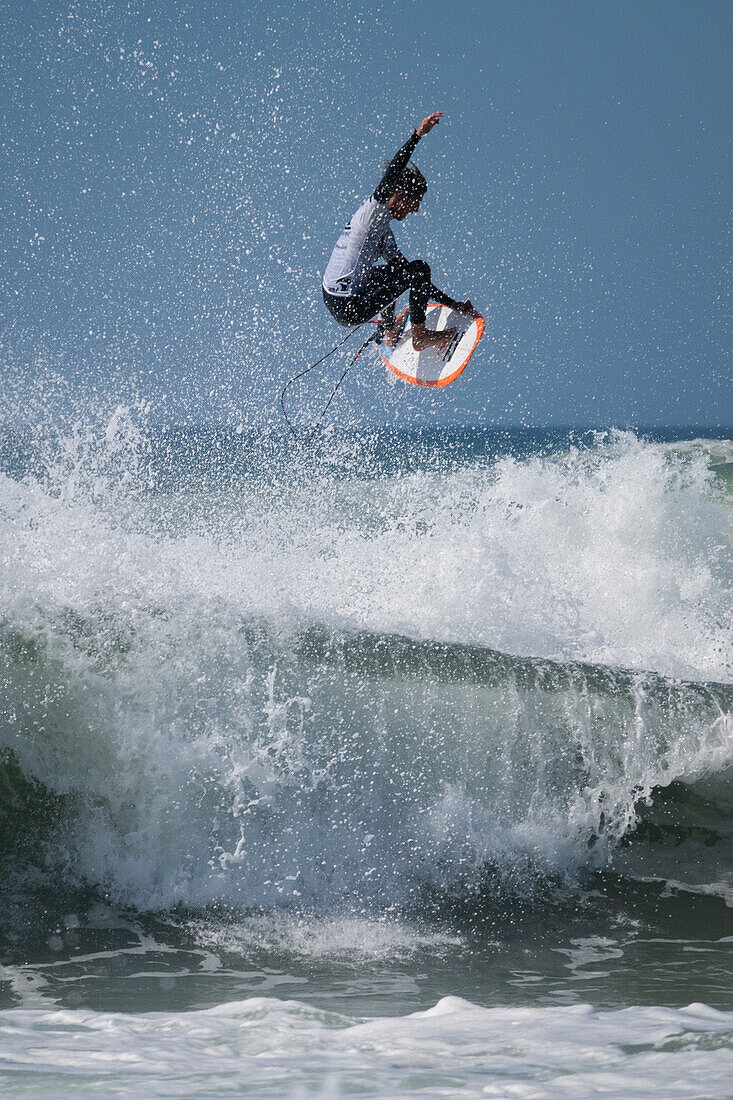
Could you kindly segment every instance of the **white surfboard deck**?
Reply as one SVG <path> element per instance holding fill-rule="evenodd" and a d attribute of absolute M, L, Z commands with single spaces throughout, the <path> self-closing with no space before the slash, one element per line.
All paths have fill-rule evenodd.
<path fill-rule="evenodd" d="M 445 354 L 432 347 L 419 352 L 414 349 L 412 343 L 412 325 L 407 321 L 394 347 L 388 347 L 383 341 L 380 346 L 380 354 L 384 363 L 392 372 L 405 381 L 420 386 L 436 388 L 446 386 L 455 380 L 464 370 L 484 331 L 484 320 L 480 317 L 470 317 L 438 303 L 429 303 L 426 313 L 426 327 L 439 331 L 454 327 L 459 331 Z"/>

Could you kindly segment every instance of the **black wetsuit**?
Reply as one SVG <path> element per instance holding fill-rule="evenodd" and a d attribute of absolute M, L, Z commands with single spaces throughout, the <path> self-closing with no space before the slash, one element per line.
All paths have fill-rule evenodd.
<path fill-rule="evenodd" d="M 419 140 L 418 133 L 414 133 L 391 161 L 374 193 L 358 210 L 342 232 L 330 258 L 323 280 L 323 295 L 326 306 L 339 323 L 347 326 L 358 325 L 378 314 L 389 328 L 394 322 L 394 303 L 403 292 L 410 289 L 410 315 L 413 323 L 423 323 L 429 298 L 454 308 L 458 303 L 432 285 L 430 268 L 423 260 L 408 261 L 398 249 L 389 224 L 390 216 L 388 202 L 398 188 L 400 178 Z M 380 258 L 387 261 L 382 264 L 376 263 Z"/>

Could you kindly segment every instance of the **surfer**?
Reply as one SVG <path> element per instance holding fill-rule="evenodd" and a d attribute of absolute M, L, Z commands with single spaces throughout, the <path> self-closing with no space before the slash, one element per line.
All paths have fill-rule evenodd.
<path fill-rule="evenodd" d="M 375 191 L 359 208 L 342 232 L 334 248 L 323 278 L 323 296 L 325 304 L 336 321 L 345 326 L 356 326 L 378 315 L 385 331 L 384 339 L 388 346 L 393 346 L 404 324 L 407 308 L 395 319 L 395 301 L 408 289 L 413 346 L 417 352 L 432 346 L 445 351 L 456 333 L 455 327 L 438 332 L 425 328 L 426 308 L 430 299 L 473 316 L 478 316 L 470 301 L 457 302 L 433 286 L 429 265 L 421 260 L 408 261 L 398 248 L 389 223 L 393 220 L 403 221 L 407 215 L 418 211 L 427 189 L 427 182 L 417 167 L 409 161 L 420 139 L 438 124 L 443 112 L 433 112 L 423 120 L 408 140 L 387 165 Z"/>

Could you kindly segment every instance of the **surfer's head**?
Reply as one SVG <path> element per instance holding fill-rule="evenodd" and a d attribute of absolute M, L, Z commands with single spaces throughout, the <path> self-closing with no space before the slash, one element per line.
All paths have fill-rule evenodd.
<path fill-rule="evenodd" d="M 391 217 L 401 221 L 410 213 L 418 211 L 427 189 L 427 182 L 418 168 L 413 164 L 408 164 L 401 174 L 397 182 L 395 190 L 388 203 Z"/>

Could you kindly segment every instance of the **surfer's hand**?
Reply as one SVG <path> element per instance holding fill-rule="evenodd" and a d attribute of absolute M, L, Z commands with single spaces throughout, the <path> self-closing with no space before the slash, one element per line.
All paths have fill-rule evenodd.
<path fill-rule="evenodd" d="M 439 120 L 443 117 L 443 112 L 437 111 L 424 118 L 416 130 L 418 137 L 421 138 L 431 131 L 431 129 L 438 124 Z"/>
<path fill-rule="evenodd" d="M 457 303 L 457 307 L 458 311 L 474 318 L 481 316 L 472 304 L 470 300 L 465 300 L 467 301 Z"/>

